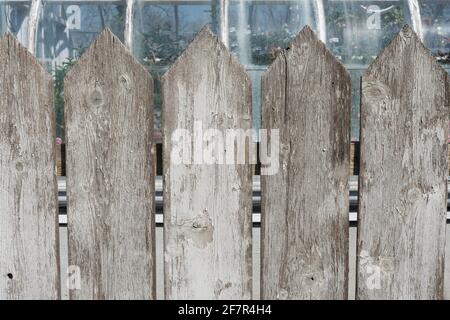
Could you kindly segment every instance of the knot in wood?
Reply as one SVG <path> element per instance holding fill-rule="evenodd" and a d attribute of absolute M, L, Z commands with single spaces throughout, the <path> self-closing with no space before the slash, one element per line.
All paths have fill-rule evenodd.
<path fill-rule="evenodd" d="M 371 105 L 382 105 L 385 111 L 387 107 L 386 101 L 391 101 L 391 89 L 384 84 L 378 81 L 367 81 L 363 82 L 362 89 L 362 93 L 367 103 Z"/>
<path fill-rule="evenodd" d="M 94 88 L 88 96 L 87 101 L 88 105 L 92 107 L 98 107 L 102 106 L 104 102 L 103 92 L 100 88 L 96 87 L 98 88 Z"/>
<path fill-rule="evenodd" d="M 199 215 L 198 215 L 193 219 L 192 226 L 195 229 L 206 229 L 212 226 L 212 224 L 207 210 L 206 209 Z"/>
<path fill-rule="evenodd" d="M 22 162 L 17 162 L 16 165 L 16 170 L 20 172 L 21 171 L 22 171 L 24 167 Z"/>
<path fill-rule="evenodd" d="M 119 77 L 119 81 L 121 86 L 128 90 L 130 89 L 130 79 L 128 75 L 126 74 L 121 74 Z"/>

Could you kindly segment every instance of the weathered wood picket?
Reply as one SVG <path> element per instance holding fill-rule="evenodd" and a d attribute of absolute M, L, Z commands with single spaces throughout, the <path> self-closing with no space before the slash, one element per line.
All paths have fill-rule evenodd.
<path fill-rule="evenodd" d="M 347 71 L 326 48 L 309 27 L 305 27 L 294 40 L 286 54 L 280 55 L 263 77 L 262 85 L 263 105 L 263 116 L 262 127 L 266 129 L 280 129 L 280 171 L 274 175 L 262 175 L 262 299 L 343 299 L 347 298 L 349 207 L 349 176 L 351 81 Z"/>
<path fill-rule="evenodd" d="M 405 27 L 372 64 L 362 78 L 361 131 L 360 143 L 361 147 L 359 205 L 357 297 L 363 299 L 435 299 L 443 297 L 445 226 L 447 207 L 447 162 L 449 107 L 447 74 L 437 63 L 413 31 Z M 374 280 L 374 274 L 380 278 Z"/>
<path fill-rule="evenodd" d="M 251 82 L 245 70 L 213 34 L 204 27 L 163 78 L 164 281 L 166 299 L 252 299 L 252 177 L 255 168 L 247 152 L 252 150 L 251 115 Z M 443 299 L 445 230 L 447 204 L 449 83 L 447 74 L 434 60 L 411 29 L 405 27 L 369 68 L 362 80 L 357 277 L 357 299 Z M 153 146 L 153 81 L 149 74 L 109 30 L 105 30 L 70 71 L 65 80 L 69 264 L 82 281 L 70 290 L 70 299 L 156 299 Z M 308 26 L 293 40 L 289 50 L 282 52 L 262 78 L 262 124 L 269 134 L 267 145 L 279 138 L 279 169 L 270 175 L 261 175 L 262 212 L 261 297 L 265 299 L 347 299 L 349 278 L 349 210 L 351 81 L 345 69 Z M 58 299 L 61 295 L 54 137 L 53 91 L 51 78 L 31 55 L 9 33 L 0 42 L 0 299 Z M 248 144 L 241 150 L 231 136 L 232 144 L 212 144 L 213 138 L 237 129 L 247 133 Z"/>
<path fill-rule="evenodd" d="M 107 29 L 102 33 L 68 74 L 65 80 L 65 95 L 67 138 L 67 178 L 69 253 L 69 264 L 80 268 L 81 284 L 79 290 L 70 290 L 72 299 L 150 299 L 155 297 L 154 258 L 154 205 L 153 197 L 154 181 L 151 152 L 152 147 L 153 117 L 152 99 L 153 83 L 149 74 L 132 56 L 121 42 Z"/>
<path fill-rule="evenodd" d="M 164 170 L 165 256 L 164 260 L 166 273 L 165 282 L 166 297 L 170 299 L 229 299 L 238 297 L 245 299 L 251 299 L 251 248 L 252 226 L 251 222 L 252 206 L 252 167 L 246 164 L 228 165 L 213 163 L 204 163 L 204 154 L 196 135 L 203 139 L 203 135 L 198 131 L 212 129 L 223 131 L 233 128 L 246 130 L 251 129 L 251 87 L 250 80 L 244 69 L 231 55 L 225 47 L 208 29 L 204 28 L 164 76 L 163 81 L 163 130 Z M 174 134 L 177 129 L 185 129 L 193 134 L 193 148 L 184 163 L 177 163 L 174 158 L 175 145 L 186 141 L 177 141 Z M 224 151 L 236 158 L 238 149 Z M 213 150 L 213 156 L 218 157 L 221 150 Z M 185 135 L 181 139 L 189 139 Z"/>
<path fill-rule="evenodd" d="M 0 221 L 0 299 L 56 299 L 60 297 L 57 210 L 57 186 L 55 172 L 55 120 L 53 108 L 53 84 L 51 78 L 31 54 L 9 33 L 0 39 Z"/>

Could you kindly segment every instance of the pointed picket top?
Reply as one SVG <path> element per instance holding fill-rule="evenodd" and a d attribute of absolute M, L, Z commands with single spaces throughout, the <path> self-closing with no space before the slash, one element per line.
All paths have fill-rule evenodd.
<path fill-rule="evenodd" d="M 307 50 L 308 46 L 305 45 L 307 44 L 310 46 L 315 47 L 318 49 L 323 50 L 322 54 L 329 59 L 330 63 L 336 64 L 336 67 L 340 69 L 340 71 L 350 78 L 350 75 L 345 67 L 340 60 L 336 58 L 336 57 L 328 48 L 318 37 L 309 25 L 306 25 L 297 35 L 293 40 L 290 45 L 290 52 L 295 47 L 302 48 Z M 289 52 L 286 54 L 289 55 Z"/>
<path fill-rule="evenodd" d="M 290 43 L 290 46 L 294 46 L 292 45 L 299 46 L 304 42 L 317 41 L 323 43 L 317 36 L 315 33 L 309 25 L 305 25 Z"/>
<path fill-rule="evenodd" d="M 436 72 L 446 73 L 445 69 L 440 65 L 427 47 L 423 43 L 420 38 L 412 28 L 408 25 L 404 25 L 400 31 L 396 34 L 388 45 L 381 51 L 373 62 L 369 66 L 363 76 L 367 76 L 375 71 L 386 67 L 386 59 L 393 60 L 397 60 L 400 62 L 406 61 L 406 55 L 414 54 L 415 58 L 421 56 L 430 61 L 432 65 L 432 69 L 436 69 Z M 411 57 L 413 61 L 418 61 L 412 57 Z M 406 64 L 403 67 L 408 68 Z"/>
<path fill-rule="evenodd" d="M 302 49 L 303 54 L 309 50 L 313 50 L 322 51 L 321 54 L 331 62 L 329 63 L 335 64 L 338 69 L 347 77 L 350 79 L 350 74 L 340 60 L 337 59 L 334 55 L 327 47 L 317 36 L 313 29 L 309 25 L 305 25 L 289 44 L 288 48 L 281 53 L 277 57 L 269 67 L 265 73 L 265 74 L 269 74 L 271 72 L 272 66 L 280 64 L 277 60 L 289 60 L 289 56 L 294 52 Z"/>
<path fill-rule="evenodd" d="M 96 59 L 100 63 L 108 57 L 111 63 L 116 63 L 114 58 L 115 54 L 123 54 L 128 55 L 130 59 L 146 73 L 151 79 L 151 75 L 148 72 L 140 63 L 134 56 L 128 47 L 124 45 L 120 39 L 113 33 L 109 27 L 106 27 L 97 37 L 92 43 L 89 47 L 82 55 L 72 68 L 68 71 L 65 78 L 70 78 L 75 77 L 79 74 L 81 66 L 87 60 Z"/>
<path fill-rule="evenodd" d="M 231 63 L 241 70 L 242 73 L 246 75 L 250 82 L 250 79 L 247 74 L 245 68 L 238 60 L 228 49 L 225 45 L 210 29 L 206 24 L 190 42 L 181 54 L 176 60 L 173 64 L 162 77 L 163 81 L 176 71 L 185 61 L 188 55 L 192 55 L 199 54 L 202 52 L 210 51 L 212 55 L 217 55 L 217 50 L 227 54 L 222 59 L 229 59 Z"/>
<path fill-rule="evenodd" d="M 27 64 L 34 67 L 36 71 L 40 73 L 48 80 L 52 81 L 52 77 L 45 69 L 41 64 L 26 47 L 24 47 L 14 35 L 8 31 L 4 33 L 0 40 L 0 51 L 7 53 L 4 57 L 7 58 L 3 63 Z"/>

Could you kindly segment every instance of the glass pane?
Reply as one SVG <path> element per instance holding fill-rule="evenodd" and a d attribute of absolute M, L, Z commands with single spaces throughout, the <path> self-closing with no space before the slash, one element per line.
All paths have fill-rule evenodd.
<path fill-rule="evenodd" d="M 161 111 L 162 104 L 161 99 L 161 77 L 164 73 L 179 56 L 193 38 L 200 30 L 203 26 L 208 25 L 211 30 L 217 34 L 220 32 L 220 1 L 214 0 L 213 1 L 174 2 L 167 4 L 161 3 L 155 4 L 148 1 L 137 2 L 134 19 L 134 28 L 133 51 L 138 58 L 149 70 L 152 74 L 155 84 L 155 127 L 160 127 Z"/>
<path fill-rule="evenodd" d="M 400 30 L 402 26 L 409 22 L 409 14 L 408 7 L 403 0 L 372 0 L 368 1 L 348 0 L 328 0 L 326 6 L 327 44 L 330 49 L 341 61 L 347 65 L 354 65 L 365 66 L 369 65 L 383 48 L 388 45 L 395 34 Z"/>
<path fill-rule="evenodd" d="M 30 3 L 27 1 L 20 2 L 0 1 L 0 36 L 7 31 L 11 32 L 25 47 L 27 45 L 28 23 L 28 18 L 30 7 Z"/>
<path fill-rule="evenodd" d="M 99 4 L 86 4 L 87 2 L 77 4 L 51 1 L 53 2 L 45 2 L 41 11 L 38 25 L 38 29 L 36 55 L 49 70 L 53 70 L 57 67 L 72 59 L 76 59 L 91 43 L 98 35 L 103 30 L 108 27 L 123 41 L 125 6 L 121 4 L 114 4 L 106 2 Z"/>
<path fill-rule="evenodd" d="M 229 8 L 229 47 L 238 57 L 241 62 L 246 66 L 257 65 L 270 65 L 280 51 L 288 46 L 289 43 L 293 38 L 305 25 L 309 25 L 318 32 L 319 37 L 324 35 L 325 30 L 318 30 L 319 23 L 318 21 L 323 15 L 315 0 L 279 1 L 271 1 L 231 0 Z"/>
<path fill-rule="evenodd" d="M 151 4 L 151 2 L 146 1 L 138 3 L 135 11 L 134 24 L 134 44 L 133 49 L 143 63 L 149 66 L 168 66 L 172 64 L 191 40 L 203 26 L 208 25 L 216 34 L 219 27 L 217 16 L 220 12 L 220 7 L 216 1 L 211 2 L 211 4 L 201 4 L 183 5 L 179 4 L 161 5 Z"/>
<path fill-rule="evenodd" d="M 48 70 L 53 74 L 55 81 L 55 107 L 57 127 L 57 136 L 63 139 L 64 133 L 64 112 L 63 81 L 65 74 L 98 35 L 103 30 L 108 26 L 123 42 L 124 28 L 125 5 L 116 3 L 100 2 L 74 4 L 74 2 L 52 2 L 44 2 L 39 16 L 36 49 L 36 55 Z"/>
<path fill-rule="evenodd" d="M 444 64 L 446 67 L 450 67 L 450 0 L 420 0 L 420 11 L 422 26 L 424 43 L 434 54 L 440 63 Z"/>

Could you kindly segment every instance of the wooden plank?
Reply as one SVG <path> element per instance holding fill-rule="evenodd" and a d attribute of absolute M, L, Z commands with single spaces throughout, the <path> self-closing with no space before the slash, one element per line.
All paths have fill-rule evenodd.
<path fill-rule="evenodd" d="M 359 202 L 357 299 L 439 299 L 443 297 L 444 255 L 447 188 L 447 151 L 449 94 L 447 75 L 409 27 L 404 27 L 368 69 L 362 80 L 361 131 L 361 152 Z"/>
<path fill-rule="evenodd" d="M 132 56 L 123 44 L 109 30 L 104 30 L 65 78 L 65 91 L 67 138 L 67 176 L 69 255 L 69 264 L 79 266 L 81 273 L 81 288 L 70 292 L 71 299 L 155 299 L 154 180 L 151 157 L 153 122 L 153 83 L 149 74 Z"/>
<path fill-rule="evenodd" d="M 164 158 L 165 270 L 165 293 L 167 299 L 251 299 L 252 256 L 251 245 L 252 230 L 251 220 L 252 200 L 251 196 L 252 166 L 247 164 L 196 164 L 192 163 L 178 164 L 172 156 L 177 144 L 172 141 L 176 129 L 185 129 L 193 136 L 196 123 L 200 123 L 205 131 L 209 129 L 217 129 L 223 134 L 225 130 L 234 128 L 246 130 L 251 128 L 251 85 L 250 80 L 244 69 L 208 29 L 204 27 L 163 78 L 163 144 Z M 230 149 L 226 151 L 236 156 Z M 198 156 L 194 149 L 194 159 Z"/>
<path fill-rule="evenodd" d="M 305 27 L 294 40 L 289 50 L 275 61 L 262 77 L 263 129 L 280 129 L 280 167 L 277 174 L 261 176 L 262 200 L 262 299 L 346 299 L 348 274 L 348 182 L 349 176 L 351 83 L 349 74 L 318 38 L 309 27 Z"/>
<path fill-rule="evenodd" d="M 36 60 L 11 34 L 7 33 L 0 40 L 0 215 L 0 299 L 60 299 L 58 222 L 57 209 L 57 186 L 55 170 L 55 123 L 53 107 L 53 83 L 51 77 Z"/>

